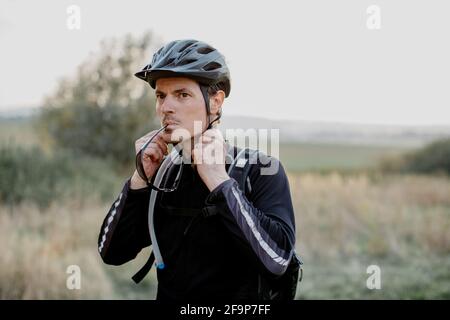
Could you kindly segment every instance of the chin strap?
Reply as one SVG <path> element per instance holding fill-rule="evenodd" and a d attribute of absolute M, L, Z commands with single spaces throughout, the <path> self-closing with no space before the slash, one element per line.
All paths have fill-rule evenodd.
<path fill-rule="evenodd" d="M 209 118 L 210 115 L 209 92 L 208 94 L 208 92 L 209 86 L 201 85 L 200 84 L 200 89 L 204 98 L 206 107 L 207 117 Z M 206 129 L 207 130 L 212 128 L 212 124 L 219 120 L 221 117 L 221 112 L 217 117 L 217 118 L 210 122 L 209 123 Z M 209 120 L 208 118 L 208 122 Z"/>

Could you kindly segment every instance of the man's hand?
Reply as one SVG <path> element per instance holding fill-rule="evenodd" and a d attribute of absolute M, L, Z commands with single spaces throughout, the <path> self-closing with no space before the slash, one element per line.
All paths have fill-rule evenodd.
<path fill-rule="evenodd" d="M 217 128 L 213 128 L 206 131 L 195 145 L 193 151 L 193 160 L 197 167 L 197 170 L 200 176 L 210 191 L 214 189 L 223 182 L 230 179 L 225 169 L 225 159 L 227 151 L 227 148 L 221 132 Z"/>
<path fill-rule="evenodd" d="M 142 162 L 145 173 L 149 180 L 151 179 L 162 161 L 164 156 L 168 154 L 168 147 L 166 142 L 163 138 L 163 134 L 160 132 L 152 141 L 146 148 L 142 153 Z M 146 187 L 147 185 L 146 181 L 142 180 L 136 169 L 131 179 L 130 186 L 131 189 L 138 189 Z M 148 133 L 144 136 L 138 139 L 135 143 L 136 155 L 140 150 L 141 148 L 149 138 L 155 134 L 159 130 L 155 130 Z"/>

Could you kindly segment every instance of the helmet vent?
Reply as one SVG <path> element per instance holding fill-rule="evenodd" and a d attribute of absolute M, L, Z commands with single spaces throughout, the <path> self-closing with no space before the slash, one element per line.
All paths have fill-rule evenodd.
<path fill-rule="evenodd" d="M 194 59 L 185 59 L 187 60 L 183 60 L 177 65 L 180 66 L 181 66 L 189 64 L 198 61 Z"/>
<path fill-rule="evenodd" d="M 202 48 L 198 48 L 197 51 L 198 53 L 203 54 L 207 54 L 213 51 L 214 51 L 214 49 L 210 47 L 200 47 Z"/>
<path fill-rule="evenodd" d="M 172 62 L 176 59 L 172 58 L 169 58 L 171 59 L 168 59 L 165 65 L 170 65 L 172 63 L 174 63 Z"/>
<path fill-rule="evenodd" d="M 202 68 L 204 69 L 203 70 L 207 71 L 216 70 L 214 69 L 219 69 L 223 66 L 222 65 L 218 63 L 213 61 L 214 62 L 210 62 Z"/>
<path fill-rule="evenodd" d="M 180 53 L 190 46 L 196 42 L 189 42 L 186 44 L 180 49 L 179 50 L 178 52 Z"/>

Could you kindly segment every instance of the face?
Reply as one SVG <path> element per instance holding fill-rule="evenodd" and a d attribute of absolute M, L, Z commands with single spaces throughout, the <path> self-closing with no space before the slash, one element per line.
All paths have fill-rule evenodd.
<path fill-rule="evenodd" d="M 207 118 L 205 102 L 198 83 L 192 79 L 175 77 L 176 78 L 161 78 L 156 81 L 156 112 L 160 119 L 162 125 L 168 125 L 164 132 L 164 140 L 169 143 L 178 141 L 170 138 L 175 129 L 184 129 L 188 131 L 191 137 L 194 135 L 194 121 L 202 121 L 202 133 L 209 123 Z M 218 94 L 222 91 L 220 91 L 210 99 L 211 114 L 215 116 L 220 108 L 223 101 L 223 94 Z"/>

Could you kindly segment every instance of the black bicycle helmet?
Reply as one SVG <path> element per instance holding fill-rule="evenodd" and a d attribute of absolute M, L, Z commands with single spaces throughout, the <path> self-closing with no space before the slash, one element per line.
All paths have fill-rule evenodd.
<path fill-rule="evenodd" d="M 230 92 L 230 76 L 228 68 L 223 55 L 217 50 L 206 43 L 191 39 L 185 40 L 176 40 L 169 43 L 158 50 L 153 56 L 151 63 L 135 74 L 139 78 L 149 83 L 155 89 L 156 80 L 163 77 L 169 77 L 184 76 L 193 79 L 206 86 L 211 86 L 222 83 L 226 98 Z"/>
<path fill-rule="evenodd" d="M 153 56 L 151 63 L 147 65 L 140 71 L 135 74 L 135 76 L 149 83 L 154 90 L 156 86 L 156 79 L 168 77 L 185 77 L 190 78 L 198 82 L 206 103 L 207 114 L 210 114 L 208 89 L 211 88 L 224 90 L 226 98 L 230 93 L 231 88 L 230 81 L 230 74 L 224 56 L 216 49 L 204 42 L 187 38 L 186 40 L 176 40 L 169 43 L 158 50 Z M 220 116 L 212 122 L 218 121 Z"/>

